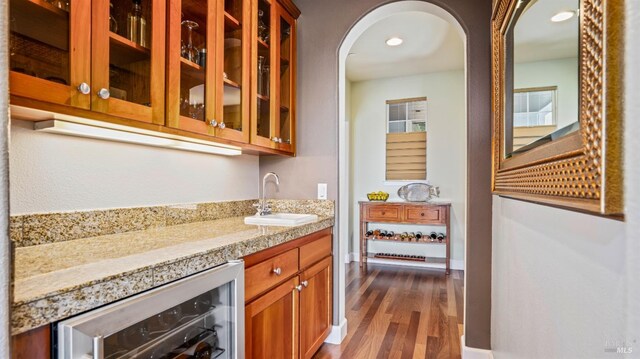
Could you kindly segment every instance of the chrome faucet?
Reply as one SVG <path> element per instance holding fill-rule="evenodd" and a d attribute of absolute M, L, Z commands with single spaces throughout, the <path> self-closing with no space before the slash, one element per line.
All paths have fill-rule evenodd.
<path fill-rule="evenodd" d="M 278 187 L 280 183 L 279 178 L 277 174 L 273 172 L 269 172 L 263 177 L 262 184 L 262 196 L 260 202 L 253 205 L 257 211 L 256 215 L 262 216 L 267 215 L 272 213 L 272 210 L 270 206 L 266 201 L 266 180 L 272 175 L 275 179 L 276 186 Z"/>

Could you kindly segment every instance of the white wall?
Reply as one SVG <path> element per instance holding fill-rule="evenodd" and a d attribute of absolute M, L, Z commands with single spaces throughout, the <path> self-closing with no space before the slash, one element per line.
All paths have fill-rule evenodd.
<path fill-rule="evenodd" d="M 228 157 L 83 138 L 36 132 L 32 130 L 33 123 L 24 121 L 13 121 L 11 128 L 10 161 L 11 199 L 11 215 L 18 214 L 174 204 L 257 198 L 259 190 L 258 181 L 259 157 L 247 155 Z"/>
<path fill-rule="evenodd" d="M 640 142 L 635 139 L 640 131 L 640 104 L 636 99 L 640 98 L 640 72 L 635 64 L 640 56 L 640 43 L 636 40 L 640 34 L 640 2 L 627 1 L 626 61 L 625 142 L 625 223 L 589 215 L 556 209 L 549 207 L 494 197 L 493 230 L 492 350 L 495 358 L 606 358 L 611 357 L 640 358 L 640 188 Z M 604 353 L 606 344 L 631 347 L 633 354 L 625 355 Z"/>
<path fill-rule="evenodd" d="M 452 260 L 463 260 L 464 256 L 465 203 L 466 197 L 466 142 L 465 89 L 464 71 L 459 70 L 404 77 L 357 82 L 351 84 L 351 149 L 352 207 L 354 212 L 351 220 L 353 232 L 352 239 L 352 251 L 358 251 L 358 228 L 359 222 L 358 201 L 366 198 L 366 193 L 381 190 L 390 193 L 390 198 L 398 198 L 397 191 L 402 184 L 385 185 L 386 100 L 427 96 L 427 176 L 430 183 L 441 188 L 441 198 L 452 199 Z M 405 246 L 408 252 L 416 249 Z"/>
<path fill-rule="evenodd" d="M 8 31 L 8 1 L 0 0 L 0 10 L 2 14 L 0 18 L 0 70 L 0 91 L 0 358 L 10 358 L 10 313 L 11 291 L 10 281 L 11 275 L 11 248 L 8 234 L 9 200 L 8 196 L 9 192 L 8 143 L 8 125 L 9 121 L 8 114 Z"/>
<path fill-rule="evenodd" d="M 579 72 L 577 58 L 568 58 L 545 61 L 522 63 L 517 63 L 514 70 L 514 89 L 557 86 L 557 119 L 558 129 L 577 121 L 579 107 L 578 80 Z"/>

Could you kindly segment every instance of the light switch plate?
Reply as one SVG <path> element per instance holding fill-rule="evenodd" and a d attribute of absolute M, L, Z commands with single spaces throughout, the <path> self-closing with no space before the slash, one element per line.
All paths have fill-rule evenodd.
<path fill-rule="evenodd" d="M 327 199 L 327 184 L 325 183 L 318 183 L 317 198 L 320 199 Z"/>

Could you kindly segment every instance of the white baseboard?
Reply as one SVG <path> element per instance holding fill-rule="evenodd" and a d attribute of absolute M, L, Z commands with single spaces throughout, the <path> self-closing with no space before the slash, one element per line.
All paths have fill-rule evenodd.
<path fill-rule="evenodd" d="M 464 260 L 457 260 L 451 259 L 450 262 L 450 268 L 453 270 L 464 270 Z M 349 253 L 345 256 L 345 261 L 346 263 L 355 262 L 359 262 L 360 260 L 359 256 L 360 257 L 359 253 L 353 252 Z M 370 260 L 371 263 L 375 263 L 375 260 Z M 408 261 L 406 265 L 412 265 Z"/>
<path fill-rule="evenodd" d="M 479 349 L 467 347 L 465 344 L 465 338 L 463 334 L 461 337 L 461 359 L 493 359 L 493 356 L 491 350 Z"/>
<path fill-rule="evenodd" d="M 333 326 L 329 335 L 325 341 L 326 343 L 333 344 L 341 344 L 347 334 L 347 322 L 346 318 L 343 318 L 342 322 L 337 326 Z"/>

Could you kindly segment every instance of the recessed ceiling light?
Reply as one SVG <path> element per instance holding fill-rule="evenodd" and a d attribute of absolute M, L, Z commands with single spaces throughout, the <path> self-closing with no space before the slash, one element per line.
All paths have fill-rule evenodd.
<path fill-rule="evenodd" d="M 553 16 L 551 19 L 552 22 L 560 22 L 568 20 L 572 18 L 575 14 L 575 12 L 573 11 L 561 11 Z"/>
<path fill-rule="evenodd" d="M 398 37 L 393 37 L 386 40 L 386 44 L 389 46 L 393 46 L 392 47 L 401 45 L 403 43 L 403 39 L 402 39 Z"/>

